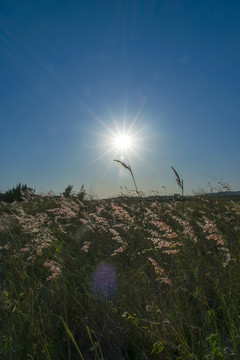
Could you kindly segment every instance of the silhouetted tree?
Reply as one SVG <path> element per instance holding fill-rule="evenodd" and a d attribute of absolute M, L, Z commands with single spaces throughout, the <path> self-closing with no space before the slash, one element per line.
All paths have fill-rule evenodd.
<path fill-rule="evenodd" d="M 22 185 L 21 182 L 14 187 L 13 188 L 8 190 L 4 195 L 4 201 L 9 202 L 18 201 L 22 201 L 24 196 L 31 195 L 35 193 L 35 192 L 36 191 L 29 187 L 25 184 Z"/>
<path fill-rule="evenodd" d="M 73 185 L 68 185 L 64 191 L 63 194 L 65 197 L 70 197 L 72 194 Z"/>
<path fill-rule="evenodd" d="M 80 200 L 84 200 L 86 196 L 86 191 L 84 187 L 84 185 L 82 185 L 79 192 L 77 194 L 78 199 Z"/>

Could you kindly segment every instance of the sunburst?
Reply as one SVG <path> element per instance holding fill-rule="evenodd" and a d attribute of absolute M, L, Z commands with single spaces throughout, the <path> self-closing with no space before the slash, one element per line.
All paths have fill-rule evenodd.
<path fill-rule="evenodd" d="M 133 162 L 137 158 L 149 168 L 149 164 L 144 159 L 144 154 L 150 150 L 146 146 L 149 139 L 156 136 L 147 136 L 149 127 L 149 121 L 143 125 L 143 121 L 139 119 L 142 109 L 141 107 L 135 116 L 131 118 L 127 116 L 126 111 L 123 117 L 115 117 L 109 105 L 108 106 L 109 114 L 108 119 L 105 120 L 96 115 L 92 110 L 88 108 L 89 111 L 102 127 L 102 130 L 93 133 L 96 137 L 95 147 L 98 149 L 98 156 L 88 164 L 89 167 L 103 158 L 108 158 L 108 165 L 106 162 L 106 167 L 104 172 L 105 174 L 112 165 L 112 160 L 116 158 L 120 159 L 128 164 Z"/>
<path fill-rule="evenodd" d="M 126 134 L 119 134 L 121 135 L 117 135 L 113 140 L 113 144 L 114 143 L 117 149 L 122 150 L 122 151 L 131 149 L 132 141 L 131 136 L 130 136 Z"/>

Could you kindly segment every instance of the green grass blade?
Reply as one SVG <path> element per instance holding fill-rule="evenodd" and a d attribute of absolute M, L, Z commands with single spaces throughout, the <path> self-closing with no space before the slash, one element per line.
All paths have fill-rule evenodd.
<path fill-rule="evenodd" d="M 69 336 L 73 342 L 82 360 L 84 360 L 84 358 L 74 338 L 70 330 L 64 320 L 61 317 L 61 321 L 62 321 L 65 328 Z"/>

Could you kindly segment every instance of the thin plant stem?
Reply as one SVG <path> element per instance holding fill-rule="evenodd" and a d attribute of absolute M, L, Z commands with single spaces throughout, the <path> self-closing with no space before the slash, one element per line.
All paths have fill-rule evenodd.
<path fill-rule="evenodd" d="M 133 173 L 130 166 L 129 165 L 129 170 L 132 176 L 136 190 L 137 195 L 139 196 L 139 193 L 136 183 Z"/>
<path fill-rule="evenodd" d="M 130 165 L 127 165 L 122 161 L 114 159 L 114 161 L 118 162 L 119 163 L 130 172 L 134 183 L 137 195 L 138 196 L 139 196 L 139 192 L 137 187 L 135 179 L 131 168 Z"/>

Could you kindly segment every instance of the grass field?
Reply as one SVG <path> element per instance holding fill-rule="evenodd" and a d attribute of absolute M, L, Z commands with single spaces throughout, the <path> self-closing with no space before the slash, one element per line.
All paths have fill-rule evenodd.
<path fill-rule="evenodd" d="M 29 359 L 39 360 L 94 359 L 114 360 L 135 359 L 240 359 L 240 202 L 204 197 L 197 197 L 191 201 L 154 202 L 130 200 L 101 200 L 81 201 L 74 197 L 41 196 L 26 199 L 22 202 L 0 203 L 0 257 L 1 261 L 0 324 L 0 359 L 24 360 Z"/>

